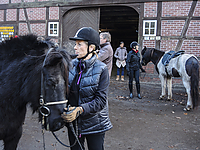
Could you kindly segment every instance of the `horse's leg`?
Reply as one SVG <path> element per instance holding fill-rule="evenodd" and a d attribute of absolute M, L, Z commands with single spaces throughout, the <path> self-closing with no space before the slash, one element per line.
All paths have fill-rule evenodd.
<path fill-rule="evenodd" d="M 193 105 L 190 90 L 191 92 L 191 89 L 190 82 L 187 80 L 183 78 L 182 81 L 183 79 L 183 84 L 186 89 L 186 90 L 188 97 L 186 108 L 183 109 L 186 111 L 188 111 L 193 108 Z"/>
<path fill-rule="evenodd" d="M 4 146 L 4 150 L 16 150 L 17 148 L 18 143 L 20 138 L 21 138 L 22 132 L 22 125 L 12 137 L 11 136 L 4 139 L 3 138 Z"/>
<path fill-rule="evenodd" d="M 170 77 L 171 78 L 167 78 L 167 82 L 168 92 L 168 96 L 167 100 L 171 100 L 172 98 L 172 78 Z"/>
<path fill-rule="evenodd" d="M 166 78 L 163 76 L 159 74 L 159 77 L 161 81 L 161 84 L 162 92 L 159 98 L 159 99 L 163 99 L 165 97 L 166 93 Z"/>

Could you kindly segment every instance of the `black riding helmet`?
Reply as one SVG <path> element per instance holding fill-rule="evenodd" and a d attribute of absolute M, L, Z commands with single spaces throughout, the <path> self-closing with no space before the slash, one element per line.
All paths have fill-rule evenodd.
<path fill-rule="evenodd" d="M 88 52 L 82 59 L 86 58 L 88 55 L 89 54 L 93 52 L 89 52 L 89 46 L 92 44 L 94 44 L 96 47 L 95 51 L 100 45 L 100 40 L 99 33 L 90 27 L 82 27 L 84 28 L 80 28 L 76 33 L 74 37 L 71 37 L 68 39 L 73 40 L 80 40 L 87 41 L 88 43 Z"/>
<path fill-rule="evenodd" d="M 130 45 L 131 50 L 132 49 L 135 49 L 137 45 L 140 45 L 135 41 L 133 41 Z"/>

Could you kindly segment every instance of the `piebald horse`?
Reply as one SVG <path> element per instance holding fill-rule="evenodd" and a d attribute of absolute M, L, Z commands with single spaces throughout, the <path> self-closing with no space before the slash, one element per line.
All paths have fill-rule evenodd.
<path fill-rule="evenodd" d="M 198 106 L 199 94 L 199 62 L 196 56 L 192 54 L 182 54 L 170 60 L 168 65 L 167 66 L 162 63 L 163 56 L 170 51 L 165 52 L 154 48 L 147 48 L 145 46 L 141 53 L 142 55 L 142 60 L 141 64 L 145 66 L 146 65 L 151 61 L 155 66 L 157 72 L 158 72 L 161 82 L 162 92 L 159 99 L 163 99 L 165 97 L 166 93 L 165 88 L 166 90 L 166 84 L 167 82 L 168 91 L 168 95 L 167 99 L 169 100 L 172 99 L 172 77 L 181 77 L 182 79 L 183 84 L 186 90 L 188 97 L 186 108 L 183 109 L 187 111 L 194 108 Z"/>

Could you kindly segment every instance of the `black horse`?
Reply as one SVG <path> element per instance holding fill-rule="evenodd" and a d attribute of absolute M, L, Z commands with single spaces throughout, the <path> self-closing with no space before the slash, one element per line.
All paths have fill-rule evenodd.
<path fill-rule="evenodd" d="M 43 115 L 45 120 L 45 128 L 51 131 L 56 131 L 63 127 L 64 123 L 60 116 L 63 111 L 63 108 L 66 107 L 66 96 L 68 81 L 68 74 L 70 63 L 70 57 L 66 51 L 53 46 L 52 47 L 52 43 L 44 41 L 38 41 L 36 36 L 32 35 L 21 36 L 21 37 L 6 41 L 0 45 L 0 69 L 1 67 L 0 76 L 0 123 L 0 140 L 3 140 L 5 150 L 16 150 L 19 140 L 22 134 L 22 125 L 24 121 L 26 112 L 26 107 L 29 102 L 34 114 L 40 107 L 40 111 Z M 39 113 L 40 120 L 42 119 L 42 115 Z M 47 55 L 45 53 L 48 51 Z"/>
<path fill-rule="evenodd" d="M 161 79 L 162 94 L 160 95 L 160 99 L 163 99 L 166 95 L 166 84 L 167 82 L 168 92 L 168 100 L 172 99 L 172 77 L 181 77 L 183 82 L 183 84 L 186 89 L 186 90 L 188 97 L 186 108 L 184 108 L 185 111 L 189 110 L 198 106 L 199 96 L 199 62 L 197 57 L 192 54 L 184 54 L 176 55 L 178 56 L 173 58 L 169 61 L 168 65 L 165 65 L 164 60 L 165 56 L 167 56 L 169 51 L 166 52 L 158 50 L 154 48 L 147 48 L 145 47 L 142 51 L 142 65 L 146 65 L 151 61 L 152 61 L 159 75 L 160 81 Z"/>

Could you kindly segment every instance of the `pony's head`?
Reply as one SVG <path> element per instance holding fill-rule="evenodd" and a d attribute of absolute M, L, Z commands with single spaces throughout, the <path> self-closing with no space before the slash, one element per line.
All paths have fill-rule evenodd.
<path fill-rule="evenodd" d="M 61 119 L 61 115 L 67 103 L 66 96 L 68 89 L 68 74 L 70 62 L 70 58 L 66 51 L 62 50 L 60 50 L 57 48 L 50 48 L 46 55 L 45 59 L 44 59 L 42 71 L 41 76 L 41 93 L 40 104 L 41 106 L 39 110 L 41 116 L 43 120 L 45 129 L 52 131 L 56 131 L 63 127 L 64 126 L 64 122 L 62 118 Z"/>
<path fill-rule="evenodd" d="M 146 45 L 142 51 L 141 50 L 142 58 L 141 64 L 144 66 L 145 66 L 151 61 L 151 57 L 153 49 L 147 48 L 146 49 Z"/>

